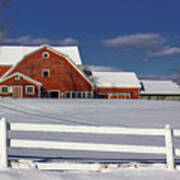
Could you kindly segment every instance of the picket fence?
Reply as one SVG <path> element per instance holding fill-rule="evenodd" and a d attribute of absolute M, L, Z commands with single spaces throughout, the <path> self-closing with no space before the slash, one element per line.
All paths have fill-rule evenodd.
<path fill-rule="evenodd" d="M 8 168 L 9 166 L 7 148 L 27 148 L 50 149 L 76 150 L 87 151 L 110 152 L 132 153 L 149 154 L 161 154 L 166 156 L 166 162 L 165 166 L 169 169 L 175 169 L 175 156 L 180 156 L 180 149 L 174 147 L 173 141 L 174 137 L 180 137 L 180 130 L 173 130 L 170 125 L 166 125 L 164 129 L 152 129 L 134 128 L 114 127 L 92 126 L 80 126 L 60 125 L 42 124 L 20 123 L 8 123 L 4 117 L 0 121 L 0 164 L 1 168 Z M 73 133 L 85 133 L 100 134 L 125 135 L 150 136 L 163 136 L 165 141 L 165 146 L 144 146 L 136 145 L 102 144 L 84 143 L 70 142 L 48 141 L 33 140 L 23 139 L 8 139 L 7 134 L 8 131 L 36 131 L 40 132 Z M 69 163 L 50 163 L 36 162 L 35 164 L 36 168 L 46 170 L 88 170 L 98 169 L 99 165 L 97 164 L 91 164 Z"/>

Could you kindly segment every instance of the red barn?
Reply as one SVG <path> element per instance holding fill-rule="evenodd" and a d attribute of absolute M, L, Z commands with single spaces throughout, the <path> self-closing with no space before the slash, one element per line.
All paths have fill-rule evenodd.
<path fill-rule="evenodd" d="M 0 50 L 0 96 L 3 97 L 26 98 L 48 97 L 55 98 L 91 98 L 95 97 L 102 98 L 134 99 L 139 98 L 139 93 L 140 85 L 135 73 L 121 72 L 93 72 L 91 77 L 91 72 L 88 74 L 86 69 L 86 74 L 81 70 L 82 66 L 81 59 L 79 53 L 78 48 L 74 46 L 70 47 L 51 47 L 47 45 L 42 46 L 2 46 Z"/>
<path fill-rule="evenodd" d="M 0 96 L 7 97 L 7 96 L 18 97 L 41 97 L 72 98 L 76 97 L 81 98 L 87 98 L 93 97 L 93 84 L 85 74 L 78 67 L 78 65 L 81 65 L 80 56 L 78 55 L 78 51 L 77 47 L 67 47 L 63 49 L 53 48 L 46 45 L 38 48 L 32 47 L 16 47 L 12 50 L 13 47 L 2 47 L 2 52 L 5 51 L 7 55 L 2 54 L 0 57 L 0 63 L 2 63 L 5 58 L 7 60 L 9 55 L 10 61 L 5 62 L 11 62 L 13 58 L 15 59 L 12 63 L 16 61 L 13 66 L 0 66 L 0 74 L 2 75 L 0 81 Z M 65 51 L 66 55 L 62 53 Z M 71 60 L 74 58 L 76 60 Z"/>

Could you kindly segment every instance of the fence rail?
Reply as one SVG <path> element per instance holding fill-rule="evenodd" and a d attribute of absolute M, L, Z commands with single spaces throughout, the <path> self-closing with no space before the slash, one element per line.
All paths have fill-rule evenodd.
<path fill-rule="evenodd" d="M 170 169 L 174 169 L 174 156 L 180 156 L 180 149 L 174 148 L 173 141 L 174 136 L 176 137 L 180 136 L 180 130 L 174 130 L 168 125 L 163 129 L 152 129 L 134 128 L 114 127 L 92 126 L 76 126 L 48 124 L 43 124 L 21 123 L 7 123 L 5 119 L 6 118 L 2 118 L 0 122 L 0 154 L 1 158 L 0 160 L 0 164 L 2 168 L 8 168 L 8 160 L 7 147 L 14 148 L 12 147 L 19 148 L 25 148 L 48 149 L 60 149 L 78 151 L 78 150 L 83 151 L 113 152 L 130 153 L 155 154 L 161 154 L 166 155 L 166 163 L 167 161 L 166 167 Z M 76 143 L 72 142 L 47 141 L 21 139 L 7 139 L 7 130 L 12 131 L 32 131 L 45 132 L 68 133 L 99 134 L 126 135 L 149 136 L 164 136 L 165 146 L 150 146 L 130 145 L 108 144 L 86 143 L 80 142 Z M 44 167 L 48 168 L 47 164 L 41 166 L 39 163 L 39 167 Z M 51 163 L 51 168 L 56 166 Z M 79 165 L 73 165 L 73 168 L 77 166 Z M 60 168 L 63 165 L 59 165 Z"/>
<path fill-rule="evenodd" d="M 10 123 L 10 130 L 17 131 L 29 131 L 52 132 L 71 133 L 76 133 L 103 134 L 110 134 L 132 135 L 136 135 L 159 136 L 164 136 L 165 134 L 165 130 L 163 129 L 148 129 L 132 128 L 112 127 L 94 126 L 82 126 L 58 125 L 44 124 L 40 124 L 22 123 Z"/>

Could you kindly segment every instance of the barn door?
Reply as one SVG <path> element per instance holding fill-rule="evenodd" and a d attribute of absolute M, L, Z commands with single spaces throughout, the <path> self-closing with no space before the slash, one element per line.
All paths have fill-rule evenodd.
<path fill-rule="evenodd" d="M 13 98 L 22 98 L 23 94 L 23 90 L 22 86 L 13 86 L 13 90 L 12 95 Z"/>

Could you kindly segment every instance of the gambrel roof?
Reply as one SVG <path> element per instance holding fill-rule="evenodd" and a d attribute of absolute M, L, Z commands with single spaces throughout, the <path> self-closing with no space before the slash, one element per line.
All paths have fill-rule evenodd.
<path fill-rule="evenodd" d="M 24 54 L 24 55 L 21 60 L 20 58 L 18 62 L 17 60 L 17 63 L 12 66 L 9 70 L 5 72 L 3 76 L 0 77 L 0 81 L 1 80 L 7 77 L 7 75 L 8 77 L 10 73 L 13 72 L 13 71 L 20 63 L 26 59 L 26 57 L 27 57 L 45 48 L 55 53 L 60 56 L 64 57 L 78 73 L 93 87 L 93 84 L 87 76 L 78 68 L 77 64 L 75 64 L 75 63 L 68 55 L 63 53 L 59 51 L 55 48 L 48 45 L 45 45 L 41 46 L 26 54 Z"/>
<path fill-rule="evenodd" d="M 1 46 L 0 49 L 0 65 L 14 65 L 20 61 L 24 56 L 46 45 L 41 46 Z M 77 65 L 82 65 L 81 59 L 80 57 L 79 50 L 77 46 L 68 46 L 64 47 L 58 46 L 52 46 L 52 48 L 61 53 L 67 56 Z"/>

